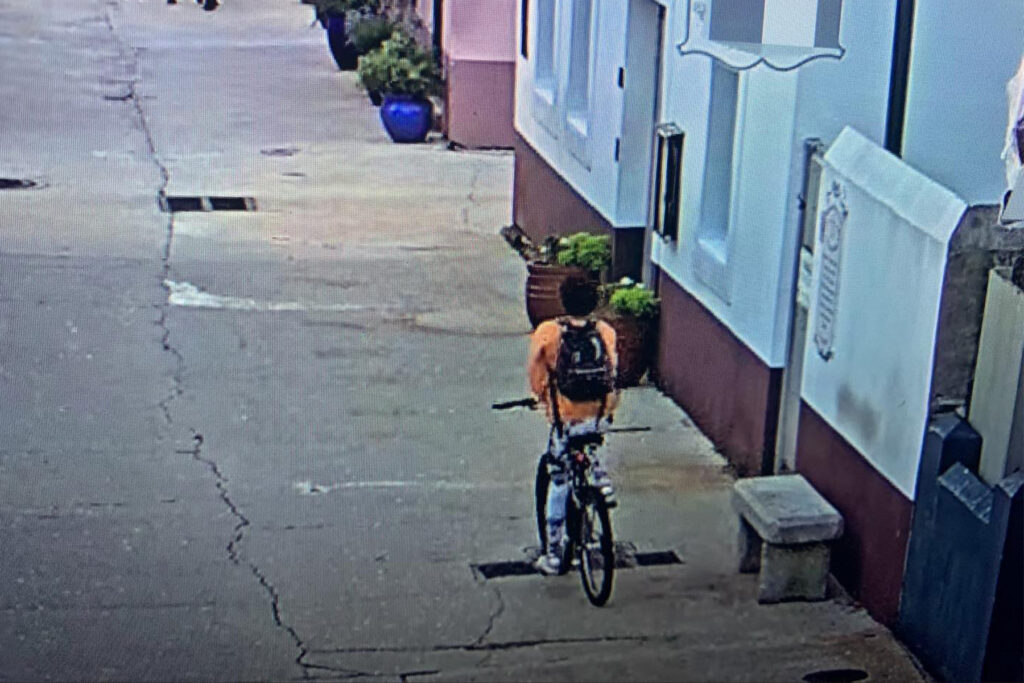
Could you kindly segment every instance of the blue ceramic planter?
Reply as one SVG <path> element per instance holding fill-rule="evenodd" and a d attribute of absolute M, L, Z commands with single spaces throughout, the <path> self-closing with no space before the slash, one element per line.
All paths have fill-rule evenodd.
<path fill-rule="evenodd" d="M 358 63 L 358 54 L 348 38 L 346 30 L 346 16 L 342 15 L 328 15 L 326 25 L 326 35 L 329 48 L 339 69 L 344 70 L 352 70 L 356 68 Z"/>
<path fill-rule="evenodd" d="M 429 100 L 413 98 L 408 96 L 386 95 L 380 109 L 380 115 L 384 126 L 389 135 L 394 142 L 423 142 L 432 127 L 433 120 L 432 105 Z"/>

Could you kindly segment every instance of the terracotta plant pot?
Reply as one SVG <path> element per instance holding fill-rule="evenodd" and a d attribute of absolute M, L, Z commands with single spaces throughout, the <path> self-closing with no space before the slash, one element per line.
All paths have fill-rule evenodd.
<path fill-rule="evenodd" d="M 617 378 L 619 388 L 636 387 L 650 367 L 656 348 L 657 318 L 639 318 L 607 312 L 600 316 L 615 329 L 617 338 L 616 346 L 619 364 Z"/>
<path fill-rule="evenodd" d="M 535 327 L 542 322 L 565 314 L 559 291 L 560 284 L 571 275 L 587 277 L 586 271 L 578 267 L 554 265 L 537 262 L 531 262 L 527 264 L 529 273 L 526 283 L 526 310 L 531 324 Z"/>

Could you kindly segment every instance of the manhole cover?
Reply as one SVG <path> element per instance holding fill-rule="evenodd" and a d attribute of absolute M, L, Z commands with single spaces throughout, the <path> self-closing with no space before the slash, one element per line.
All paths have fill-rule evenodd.
<path fill-rule="evenodd" d="M 33 188 L 37 186 L 37 182 L 27 179 L 5 178 L 0 178 L 0 190 L 23 189 Z"/>
<path fill-rule="evenodd" d="M 160 196 L 161 211 L 173 213 L 182 212 L 231 211 L 240 211 L 244 212 L 256 210 L 255 200 L 251 197 L 229 196 L 169 196 Z"/>
<path fill-rule="evenodd" d="M 834 669 L 818 671 L 808 674 L 803 677 L 803 681 L 810 683 L 851 683 L 864 680 L 868 678 L 868 673 L 859 669 Z"/>

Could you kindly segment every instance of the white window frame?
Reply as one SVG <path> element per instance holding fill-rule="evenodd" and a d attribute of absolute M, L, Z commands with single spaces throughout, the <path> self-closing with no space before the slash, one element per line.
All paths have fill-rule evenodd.
<path fill-rule="evenodd" d="M 564 101 L 565 105 L 564 122 L 566 148 L 588 171 L 590 167 L 590 135 L 594 82 L 595 61 L 599 3 L 594 0 L 572 0 L 569 30 L 569 57 Z M 580 16 L 585 9 L 588 15 L 588 24 L 585 28 L 580 26 Z M 586 37 L 586 43 L 580 51 L 580 37 Z"/>
<path fill-rule="evenodd" d="M 532 100 L 532 115 L 554 137 L 558 138 L 557 116 L 558 96 L 560 7 L 559 0 L 534 0 L 532 30 L 534 74 Z M 542 23 L 546 19 L 550 20 L 549 26 Z"/>
<path fill-rule="evenodd" d="M 716 61 L 712 64 L 712 77 L 709 100 L 707 144 L 704 168 L 704 181 L 701 193 L 700 212 L 694 254 L 694 270 L 697 277 L 727 303 L 731 300 L 732 273 L 729 264 L 735 238 L 734 222 L 739 181 L 738 163 L 742 150 L 743 112 L 745 108 L 746 92 L 745 74 Z"/>

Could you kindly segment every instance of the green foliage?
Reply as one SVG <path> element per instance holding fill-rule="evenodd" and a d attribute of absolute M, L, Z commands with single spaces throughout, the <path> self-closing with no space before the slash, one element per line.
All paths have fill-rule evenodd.
<path fill-rule="evenodd" d="M 380 47 L 382 43 L 390 37 L 399 27 L 395 22 L 384 16 L 376 15 L 369 15 L 361 18 L 352 25 L 349 31 L 349 39 L 359 55 L 364 55 Z"/>
<path fill-rule="evenodd" d="M 397 29 L 380 47 L 359 58 L 359 79 L 368 92 L 378 92 L 391 95 L 404 95 L 419 98 L 440 93 L 441 82 L 440 71 L 431 52 L 423 48 L 411 37 Z"/>
<path fill-rule="evenodd" d="M 380 9 L 380 0 L 315 0 L 315 4 L 318 15 L 342 15 L 352 11 L 375 13 Z"/>
<path fill-rule="evenodd" d="M 641 318 L 652 318 L 658 315 L 660 304 L 660 300 L 656 298 L 651 290 L 639 283 L 633 283 L 617 285 L 613 288 L 609 301 L 609 306 L 616 314 Z"/>
<path fill-rule="evenodd" d="M 578 266 L 592 273 L 599 273 L 605 270 L 611 263 L 610 237 L 606 235 L 593 235 L 583 232 L 578 232 L 559 241 L 556 259 L 559 264 L 565 266 Z"/>

